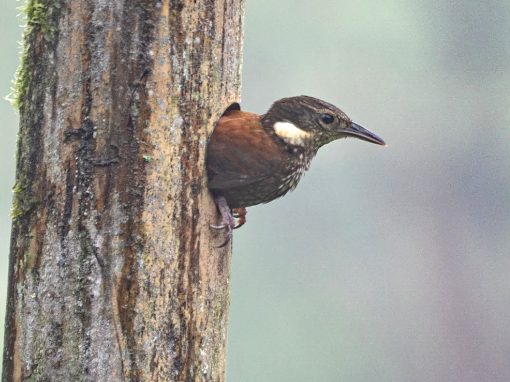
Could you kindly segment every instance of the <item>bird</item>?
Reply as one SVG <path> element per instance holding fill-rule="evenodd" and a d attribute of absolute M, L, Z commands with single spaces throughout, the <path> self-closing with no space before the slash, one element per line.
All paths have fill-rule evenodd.
<path fill-rule="evenodd" d="M 208 142 L 206 150 L 206 165 L 208 186 L 222 218 L 221 224 L 210 226 L 215 229 L 226 230 L 226 240 L 218 247 L 223 247 L 231 240 L 233 229 L 238 228 L 246 222 L 246 208 L 263 203 L 267 203 L 284 195 L 296 187 L 320 147 L 337 139 L 352 137 L 386 147 L 384 140 L 365 128 L 353 122 L 345 113 L 335 106 L 318 98 L 303 95 L 279 99 L 274 102 L 267 112 L 263 115 L 242 111 L 239 103 L 233 103 L 225 110 L 217 122 Z"/>

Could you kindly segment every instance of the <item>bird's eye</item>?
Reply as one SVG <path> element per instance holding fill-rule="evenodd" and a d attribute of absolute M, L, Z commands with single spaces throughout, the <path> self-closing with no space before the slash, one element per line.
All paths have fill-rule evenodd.
<path fill-rule="evenodd" d="M 326 114 L 322 114 L 320 118 L 321 118 L 322 122 L 326 124 L 330 124 L 334 122 L 334 116 L 330 114 L 324 113 Z"/>

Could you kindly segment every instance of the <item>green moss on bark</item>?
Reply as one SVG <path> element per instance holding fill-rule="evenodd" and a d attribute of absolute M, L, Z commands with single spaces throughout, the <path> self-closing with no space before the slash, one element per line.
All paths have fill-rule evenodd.
<path fill-rule="evenodd" d="M 48 15 L 48 6 L 44 1 L 38 0 L 28 0 L 26 4 L 20 8 L 20 14 L 23 18 L 25 22 L 25 28 L 23 34 L 22 48 L 20 60 L 20 64 L 16 72 L 13 86 L 10 93 L 7 98 L 17 110 L 21 108 L 29 85 L 31 81 L 33 69 L 33 62 L 29 58 L 30 51 L 37 34 L 42 33 L 43 38 L 48 41 L 52 39 L 56 30 L 50 21 Z"/>
<path fill-rule="evenodd" d="M 33 199 L 28 197 L 26 192 L 27 188 L 27 184 L 19 178 L 13 188 L 13 202 L 11 210 L 11 219 L 16 220 L 22 217 L 33 209 L 39 202 L 39 201 Z"/>

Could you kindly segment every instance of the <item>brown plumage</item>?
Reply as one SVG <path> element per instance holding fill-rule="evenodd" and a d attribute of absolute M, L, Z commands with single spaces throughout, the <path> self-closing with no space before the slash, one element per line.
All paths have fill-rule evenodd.
<path fill-rule="evenodd" d="M 209 187 L 217 203 L 223 218 L 223 224 L 214 228 L 227 228 L 227 244 L 234 226 L 234 221 L 231 210 L 240 215 L 240 224 L 245 223 L 245 207 L 268 202 L 281 196 L 296 187 L 302 175 L 321 146 L 336 139 L 353 136 L 376 144 L 385 145 L 383 140 L 350 120 L 347 115 L 333 105 L 315 98 L 303 96 L 282 99 L 274 103 L 268 112 L 263 116 L 241 111 L 238 104 L 231 105 L 219 120 L 208 144 L 206 161 Z"/>

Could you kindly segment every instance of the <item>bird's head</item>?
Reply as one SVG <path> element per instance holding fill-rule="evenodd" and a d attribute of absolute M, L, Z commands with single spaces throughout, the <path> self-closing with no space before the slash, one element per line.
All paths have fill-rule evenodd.
<path fill-rule="evenodd" d="M 353 137 L 384 146 L 384 141 L 378 136 L 359 125 L 351 121 L 347 115 L 335 106 L 319 99 L 307 96 L 295 96 L 297 97 L 284 98 L 276 101 L 262 118 L 263 124 L 273 129 L 276 135 L 289 145 L 307 147 L 316 150 L 325 144 L 337 139 L 349 137 Z"/>

